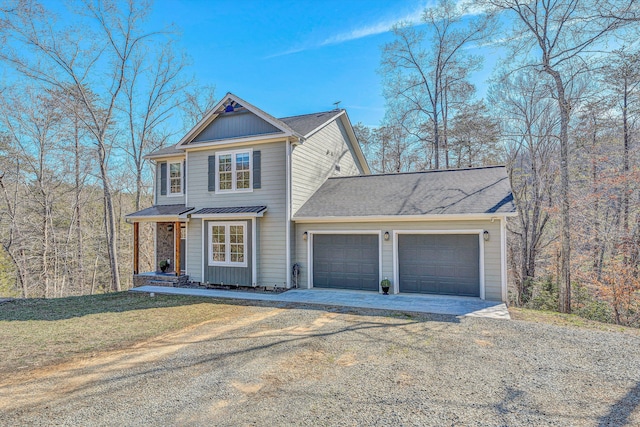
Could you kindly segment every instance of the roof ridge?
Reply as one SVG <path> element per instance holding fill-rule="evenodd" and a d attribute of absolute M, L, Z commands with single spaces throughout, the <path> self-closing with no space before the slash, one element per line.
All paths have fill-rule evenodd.
<path fill-rule="evenodd" d="M 507 165 L 488 165 L 490 166 L 485 166 L 462 168 L 438 169 L 422 171 L 394 172 L 376 174 L 360 175 L 338 176 L 333 176 L 328 179 L 343 179 L 354 178 L 363 177 L 361 178 L 370 177 L 395 176 L 417 174 L 425 174 L 434 173 L 453 172 L 462 171 L 477 170 L 488 169 L 501 168 L 505 168 Z"/>
<path fill-rule="evenodd" d="M 299 117 L 315 115 L 322 114 L 331 113 L 333 112 L 338 113 L 345 110 L 341 109 L 336 110 L 334 109 L 335 110 L 331 110 L 316 112 L 308 113 L 296 115 L 283 117 L 278 118 L 278 120 L 281 120 L 295 118 Z"/>

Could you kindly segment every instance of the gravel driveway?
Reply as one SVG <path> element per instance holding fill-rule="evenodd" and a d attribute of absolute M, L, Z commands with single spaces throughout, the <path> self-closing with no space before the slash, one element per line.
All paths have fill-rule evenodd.
<path fill-rule="evenodd" d="M 121 352 L 111 353 L 35 373 L 10 383 L 0 378 L 0 425 L 128 426 L 139 425 L 192 426 L 355 425 L 514 426 L 567 426 L 640 425 L 640 337 L 635 335 L 555 326 L 518 321 L 434 316 L 417 316 L 361 310 L 245 306 L 236 319 L 210 322 Z"/>

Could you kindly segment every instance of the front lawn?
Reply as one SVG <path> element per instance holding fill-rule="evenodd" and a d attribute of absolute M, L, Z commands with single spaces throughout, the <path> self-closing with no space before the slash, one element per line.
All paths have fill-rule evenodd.
<path fill-rule="evenodd" d="M 161 295 L 151 297 L 147 294 L 121 292 L 110 294 L 52 299 L 19 299 L 0 304 L 0 375 L 47 365 L 71 359 L 78 356 L 90 356 L 101 351 L 125 348 L 135 343 L 213 319 L 233 316 L 242 310 L 241 306 L 222 304 L 209 298 Z"/>

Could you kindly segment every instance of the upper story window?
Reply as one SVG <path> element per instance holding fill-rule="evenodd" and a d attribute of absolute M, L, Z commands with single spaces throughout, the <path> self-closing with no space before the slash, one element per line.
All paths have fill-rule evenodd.
<path fill-rule="evenodd" d="M 236 151 L 219 153 L 216 156 L 216 191 L 224 192 L 227 191 L 252 191 L 252 150 L 240 150 Z"/>
<path fill-rule="evenodd" d="M 182 181 L 183 177 L 183 165 L 182 160 L 178 162 L 168 162 L 168 175 L 169 191 L 169 195 L 182 195 L 183 191 L 183 185 Z"/>

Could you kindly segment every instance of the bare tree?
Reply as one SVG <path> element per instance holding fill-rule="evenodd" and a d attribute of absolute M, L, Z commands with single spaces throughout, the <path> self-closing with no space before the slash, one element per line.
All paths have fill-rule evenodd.
<path fill-rule="evenodd" d="M 85 14 L 93 22 L 80 30 L 72 25 L 62 30 L 52 24 L 52 12 L 34 1 L 26 1 L 17 8 L 4 13 L 0 27 L 6 27 L 4 34 L 12 43 L 0 51 L 1 58 L 24 74 L 47 86 L 65 91 L 73 88 L 72 95 L 83 105 L 85 112 L 77 117 L 93 136 L 102 186 L 106 237 L 111 276 L 112 290 L 121 291 L 118 254 L 116 222 L 113 200 L 113 192 L 109 170 L 109 158 L 114 136 L 113 131 L 117 103 L 127 83 L 127 77 L 138 51 L 148 39 L 157 33 L 143 32 L 141 23 L 148 13 L 148 5 L 129 0 L 121 10 L 118 5 L 100 0 L 87 0 L 76 10 L 80 14 Z"/>
<path fill-rule="evenodd" d="M 610 89 L 615 103 L 620 112 L 622 123 L 622 140 L 623 144 L 622 167 L 623 182 L 622 197 L 622 219 L 624 235 L 622 237 L 624 246 L 623 251 L 625 262 L 628 262 L 630 231 L 629 223 L 630 211 L 630 161 L 630 152 L 631 136 L 630 121 L 637 109 L 638 95 L 638 89 L 640 85 L 640 54 L 636 52 L 629 53 L 624 48 L 613 51 L 611 61 L 604 66 L 602 83 Z"/>
<path fill-rule="evenodd" d="M 469 47 L 486 39 L 493 28 L 493 19 L 488 15 L 465 15 L 466 6 L 457 4 L 450 0 L 440 0 L 437 7 L 425 9 L 423 21 L 426 25 L 425 31 L 413 26 L 409 23 L 400 23 L 393 27 L 395 40 L 383 47 L 381 72 L 384 78 L 384 93 L 391 108 L 398 111 L 399 123 L 403 125 L 407 133 L 424 143 L 429 139 L 433 150 L 433 167 L 438 170 L 441 166 L 440 159 L 443 148 L 443 134 L 446 143 L 447 122 L 454 114 L 452 101 L 458 96 L 466 100 L 473 91 L 473 87 L 468 80 L 469 74 L 480 66 L 481 58 L 470 54 L 465 48 Z"/>
<path fill-rule="evenodd" d="M 141 206 L 145 160 L 144 156 L 150 152 L 162 147 L 166 144 L 169 138 L 175 134 L 166 124 L 182 101 L 179 97 L 191 82 L 181 78 L 185 65 L 185 58 L 177 58 L 172 43 L 166 43 L 157 57 L 151 55 L 151 51 L 138 49 L 129 69 L 124 91 L 126 101 L 123 108 L 128 118 L 129 136 L 123 147 L 133 165 L 133 170 L 135 174 L 135 210 L 139 210 Z"/>
<path fill-rule="evenodd" d="M 571 114 L 575 101 L 571 96 L 571 87 L 578 76 L 590 70 L 592 57 L 588 57 L 588 50 L 604 40 L 613 33 L 634 20 L 634 0 L 618 1 L 615 6 L 592 0 L 529 1 L 513 0 L 488 0 L 488 3 L 500 9 L 512 12 L 516 18 L 516 25 L 512 39 L 513 49 L 517 54 L 537 51 L 536 59 L 528 58 L 528 64 L 550 77 L 554 85 L 554 96 L 558 105 L 560 120 L 559 138 L 560 144 L 561 246 L 561 277 L 560 308 L 562 312 L 571 312 L 571 241 L 569 183 L 569 129 Z"/>
<path fill-rule="evenodd" d="M 536 277 L 536 269 L 541 251 L 549 242 L 545 235 L 549 225 L 551 207 L 553 203 L 553 188 L 556 182 L 557 171 L 554 159 L 557 155 L 557 145 L 555 137 L 558 124 L 556 109 L 549 95 L 548 87 L 541 82 L 534 73 L 514 75 L 505 74 L 491 86 L 490 101 L 498 109 L 495 113 L 502 120 L 502 132 L 507 150 L 509 175 L 518 213 L 518 217 L 509 224 L 509 231 L 517 238 L 510 241 L 511 260 L 514 264 L 516 292 L 516 305 L 526 304 L 533 295 L 533 281 Z"/>

